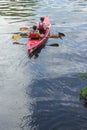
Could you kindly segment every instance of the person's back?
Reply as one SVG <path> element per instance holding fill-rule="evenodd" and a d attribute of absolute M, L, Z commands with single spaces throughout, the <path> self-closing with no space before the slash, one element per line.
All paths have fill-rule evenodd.
<path fill-rule="evenodd" d="M 45 34 L 45 33 L 47 26 L 44 22 L 44 17 L 41 17 L 40 20 L 39 24 L 37 25 L 38 31 L 39 29 L 40 34 Z"/>
<path fill-rule="evenodd" d="M 33 31 L 32 29 L 31 31 L 28 36 L 30 37 L 28 38 L 35 39 L 39 39 L 40 38 L 40 34 L 38 30 L 37 31 L 37 26 L 34 25 L 33 27 Z"/>

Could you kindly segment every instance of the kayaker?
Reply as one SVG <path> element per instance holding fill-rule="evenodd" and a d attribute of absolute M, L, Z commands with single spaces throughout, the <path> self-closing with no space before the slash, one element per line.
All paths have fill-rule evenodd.
<path fill-rule="evenodd" d="M 37 26 L 38 30 L 39 30 L 40 34 L 45 34 L 45 32 L 48 27 L 49 26 L 45 24 L 44 21 L 44 17 L 42 17 L 41 16 L 40 21 Z"/>
<path fill-rule="evenodd" d="M 28 36 L 30 37 L 28 38 L 35 39 L 39 39 L 41 36 L 39 32 L 39 30 L 38 30 L 36 25 L 35 24 L 32 28 L 32 29 Z"/>

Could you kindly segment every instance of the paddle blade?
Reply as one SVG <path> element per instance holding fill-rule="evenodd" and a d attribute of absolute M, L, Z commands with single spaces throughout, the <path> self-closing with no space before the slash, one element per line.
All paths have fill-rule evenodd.
<path fill-rule="evenodd" d="M 14 35 L 13 34 L 12 39 L 17 40 L 21 38 L 23 38 L 19 35 Z"/>
<path fill-rule="evenodd" d="M 22 27 L 21 26 L 20 31 L 25 31 L 29 29 L 28 27 Z"/>
<path fill-rule="evenodd" d="M 17 42 L 13 42 L 13 44 L 15 44 L 19 45 L 21 43 Z"/>
<path fill-rule="evenodd" d="M 28 34 L 26 33 L 22 33 L 19 35 L 23 38 L 27 38 L 28 36 Z"/>
<path fill-rule="evenodd" d="M 63 39 L 61 38 L 66 36 L 65 35 L 64 33 L 60 33 L 59 31 L 58 35 L 52 35 L 47 37 L 49 38 L 53 38 L 57 39 L 58 38 Z"/>
<path fill-rule="evenodd" d="M 58 47 L 60 45 L 57 43 L 52 43 L 54 44 L 50 44 L 49 46 Z"/>
<path fill-rule="evenodd" d="M 65 34 L 64 33 L 60 33 L 59 31 L 58 35 L 61 40 L 63 37 L 65 37 Z"/>
<path fill-rule="evenodd" d="M 25 45 L 27 44 L 17 42 L 13 42 L 13 44 L 21 45 Z"/>

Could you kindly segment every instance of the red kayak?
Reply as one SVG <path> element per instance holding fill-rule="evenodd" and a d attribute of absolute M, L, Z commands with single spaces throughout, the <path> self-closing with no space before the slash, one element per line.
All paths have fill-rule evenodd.
<path fill-rule="evenodd" d="M 45 44 L 45 43 L 47 40 L 50 33 L 50 28 L 47 28 L 45 34 L 45 36 L 43 38 L 39 39 L 35 40 L 37 39 L 34 40 L 30 39 L 28 39 L 27 46 L 28 53 L 30 56 L 32 52 L 33 54 L 33 52 L 44 44 Z M 45 23 L 48 25 L 50 25 L 50 22 L 48 16 L 46 16 L 44 20 L 44 24 Z"/>

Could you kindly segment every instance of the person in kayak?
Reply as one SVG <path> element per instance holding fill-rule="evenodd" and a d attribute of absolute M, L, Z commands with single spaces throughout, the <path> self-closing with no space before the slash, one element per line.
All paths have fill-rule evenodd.
<path fill-rule="evenodd" d="M 39 30 L 38 30 L 36 25 L 35 24 L 32 28 L 32 29 L 29 34 L 29 36 L 28 34 L 29 38 L 34 39 L 39 39 L 41 36 L 39 32 Z"/>
<path fill-rule="evenodd" d="M 44 17 L 42 17 L 41 16 L 40 21 L 37 25 L 38 31 L 39 29 L 40 34 L 45 34 L 46 29 L 49 27 L 49 26 L 44 23 Z"/>

